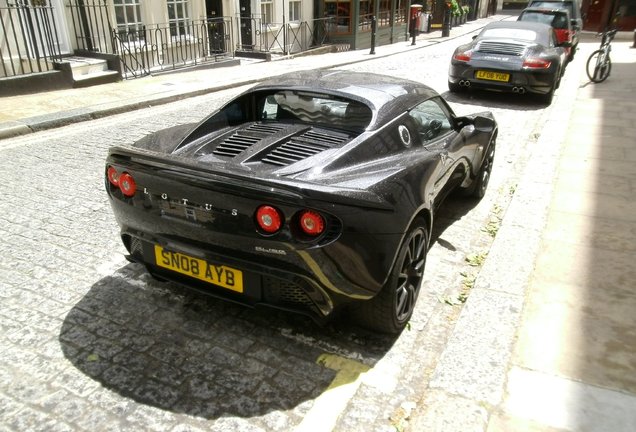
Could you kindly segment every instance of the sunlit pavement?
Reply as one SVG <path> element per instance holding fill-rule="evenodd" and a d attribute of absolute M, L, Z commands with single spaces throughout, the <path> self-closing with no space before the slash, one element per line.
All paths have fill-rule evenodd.
<path fill-rule="evenodd" d="M 587 33 L 567 74 L 579 74 L 578 86 L 558 89 L 550 119 L 546 118 L 536 146 L 489 255 L 432 380 L 432 391 L 424 395 L 422 405 L 411 421 L 411 430 L 459 431 L 464 430 L 511 431 L 632 431 L 636 429 L 636 274 L 632 261 L 636 250 L 636 205 L 633 197 L 636 190 L 636 83 L 636 53 L 628 34 L 613 43 L 611 75 L 605 83 L 590 84 L 584 70 L 588 55 L 598 47 L 599 41 Z M 510 349 L 509 361 L 504 371 L 499 356 Z M 488 331 L 494 327 L 504 330 L 493 335 Z"/>

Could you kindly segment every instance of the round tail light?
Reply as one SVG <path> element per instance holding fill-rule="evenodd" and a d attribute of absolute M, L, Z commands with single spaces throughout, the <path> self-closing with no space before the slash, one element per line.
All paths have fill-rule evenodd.
<path fill-rule="evenodd" d="M 107 177 L 110 184 L 116 187 L 119 187 L 119 174 L 115 168 L 113 166 L 109 166 L 107 170 Z"/>
<path fill-rule="evenodd" d="M 275 208 L 271 206 L 267 205 L 262 205 L 257 209 L 256 214 L 256 221 L 259 228 L 263 231 L 271 234 L 277 232 L 281 228 L 283 220 L 280 212 Z"/>
<path fill-rule="evenodd" d="M 128 173 L 124 172 L 119 176 L 118 180 L 119 186 L 124 196 L 129 197 L 135 196 L 136 188 L 136 184 L 132 176 Z"/>
<path fill-rule="evenodd" d="M 324 231 L 325 225 L 323 217 L 319 213 L 309 210 L 307 210 L 301 213 L 299 220 L 300 227 L 305 234 L 312 236 L 318 236 Z"/>

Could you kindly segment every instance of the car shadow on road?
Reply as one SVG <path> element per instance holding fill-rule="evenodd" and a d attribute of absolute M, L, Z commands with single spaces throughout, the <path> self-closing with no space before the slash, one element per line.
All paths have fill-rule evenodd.
<path fill-rule="evenodd" d="M 250 417 L 261 416 L 274 411 L 284 411 L 296 423 L 303 418 L 301 404 L 317 397 L 329 387 L 338 371 L 324 366 L 318 360 L 327 353 L 372 366 L 387 353 L 396 339 L 362 332 L 338 322 L 321 327 L 305 317 L 269 309 L 253 309 L 209 297 L 172 284 L 155 281 L 138 264 L 128 264 L 111 275 L 99 280 L 65 317 L 59 337 L 64 356 L 82 372 L 98 382 L 104 387 L 138 403 L 174 412 L 211 419 L 227 416 Z"/>
<path fill-rule="evenodd" d="M 431 244 L 437 242 L 447 249 L 454 250 L 454 247 L 449 243 L 441 238 L 445 230 L 457 221 L 461 219 L 479 204 L 479 200 L 469 197 L 463 196 L 461 191 L 456 191 L 448 195 L 436 212 L 430 239 Z"/>

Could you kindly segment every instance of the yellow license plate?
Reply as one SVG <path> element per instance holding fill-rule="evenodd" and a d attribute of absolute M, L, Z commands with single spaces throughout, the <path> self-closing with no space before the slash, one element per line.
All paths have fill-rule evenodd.
<path fill-rule="evenodd" d="M 155 261 L 158 266 L 164 268 L 216 285 L 241 293 L 243 293 L 243 275 L 241 271 L 222 265 L 212 264 L 200 259 L 183 254 L 167 250 L 156 244 L 154 248 L 155 254 Z"/>
<path fill-rule="evenodd" d="M 480 71 L 476 71 L 475 77 L 478 79 L 490 80 L 493 81 L 508 82 L 510 78 L 510 74 L 506 73 L 493 72 L 489 71 L 484 71 L 478 70 Z"/>

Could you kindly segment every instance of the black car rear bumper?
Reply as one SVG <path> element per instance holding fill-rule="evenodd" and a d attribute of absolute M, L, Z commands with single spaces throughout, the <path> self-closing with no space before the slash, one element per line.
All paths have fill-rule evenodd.
<path fill-rule="evenodd" d="M 129 260 L 144 265 L 150 274 L 159 279 L 171 281 L 208 295 L 221 298 L 249 306 L 264 305 L 307 315 L 319 322 L 324 321 L 339 305 L 347 302 L 347 297 L 329 293 L 312 279 L 290 269 L 282 270 L 254 262 L 242 262 L 232 257 L 203 251 L 193 252 L 191 246 L 181 245 L 171 240 L 162 239 L 142 234 L 143 239 L 129 234 L 122 234 L 122 239 L 130 254 Z M 203 259 L 207 262 L 238 270 L 241 274 L 242 282 L 241 292 L 171 270 L 159 266 L 153 250 L 156 244 L 163 244 L 165 248 L 178 253 Z"/>
<path fill-rule="evenodd" d="M 510 77 L 509 81 L 505 82 L 477 79 L 475 76 L 476 70 L 472 67 L 457 64 L 459 65 L 451 65 L 448 79 L 450 83 L 462 86 L 468 88 L 472 88 L 503 92 L 546 94 L 551 92 L 556 87 L 555 82 L 558 81 L 555 72 L 550 71 L 544 72 L 492 70 L 498 72 L 508 73 Z"/>

